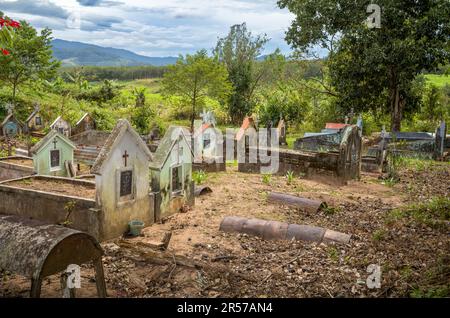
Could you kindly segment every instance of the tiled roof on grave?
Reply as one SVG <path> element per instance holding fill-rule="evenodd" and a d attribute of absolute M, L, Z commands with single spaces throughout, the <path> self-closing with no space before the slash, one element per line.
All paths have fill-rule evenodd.
<path fill-rule="evenodd" d="M 160 143 L 155 153 L 154 152 L 153 160 L 150 164 L 150 168 L 156 169 L 158 170 L 162 168 L 170 154 L 173 147 L 178 139 L 179 136 L 182 136 L 185 140 L 193 157 L 194 154 L 192 150 L 191 143 L 191 135 L 188 129 L 183 127 L 177 126 L 170 126 Z"/>
<path fill-rule="evenodd" d="M 203 123 L 195 132 L 195 133 L 194 137 L 196 138 L 202 134 L 208 129 L 211 128 L 215 131 L 216 131 L 216 128 L 210 123 Z"/>
<path fill-rule="evenodd" d="M 101 175 L 101 169 L 104 163 L 109 157 L 114 146 L 119 139 L 128 131 L 136 138 L 137 146 L 145 153 L 149 160 L 152 160 L 152 155 L 150 151 L 145 143 L 139 135 L 132 127 L 128 121 L 124 119 L 120 119 L 114 128 L 106 141 L 95 162 L 91 169 L 91 173 Z"/>
<path fill-rule="evenodd" d="M 85 117 L 89 115 L 90 114 L 86 112 L 77 122 L 76 125 L 77 126 L 83 121 Z"/>
<path fill-rule="evenodd" d="M 39 113 L 40 110 L 37 107 L 28 117 L 25 122 L 28 124 L 32 118 L 34 118 L 35 115 Z"/>
<path fill-rule="evenodd" d="M 76 148 L 75 144 L 66 137 L 55 130 L 51 130 L 48 134 L 30 149 L 30 152 L 33 154 L 37 153 L 41 149 L 47 145 L 48 143 L 52 141 L 54 137 L 58 137 L 74 149 Z"/>
<path fill-rule="evenodd" d="M 16 122 L 21 126 L 22 126 L 22 123 L 17 119 L 13 113 L 11 113 L 7 115 L 4 119 L 0 125 L 0 127 L 3 127 L 8 121 L 12 120 Z"/>
<path fill-rule="evenodd" d="M 325 128 L 326 129 L 342 129 L 348 126 L 352 126 L 350 124 L 334 123 L 326 123 Z"/>
<path fill-rule="evenodd" d="M 255 128 L 256 130 L 256 125 L 253 118 L 248 116 L 243 120 L 243 123 L 238 132 L 236 135 L 236 140 L 240 140 L 244 135 L 246 130 L 251 127 Z"/>

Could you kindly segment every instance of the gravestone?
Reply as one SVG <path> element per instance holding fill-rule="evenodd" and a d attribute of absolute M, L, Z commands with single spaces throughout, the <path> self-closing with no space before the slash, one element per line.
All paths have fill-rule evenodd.
<path fill-rule="evenodd" d="M 70 137 L 71 135 L 71 128 L 70 124 L 66 121 L 60 116 L 50 125 L 50 128 L 57 131 L 61 134 L 65 135 L 66 137 Z"/>
<path fill-rule="evenodd" d="M 33 163 L 35 171 L 38 175 L 47 175 L 69 177 L 72 175 L 67 168 L 69 163 L 73 163 L 74 151 L 76 147 L 67 137 L 54 130 L 52 130 L 34 146 L 29 150 L 33 157 Z"/>
<path fill-rule="evenodd" d="M 445 148 L 447 129 L 445 121 L 442 121 L 439 126 L 436 130 L 435 137 L 435 148 L 436 146 L 434 157 L 435 159 L 439 159 L 443 157 Z"/>
<path fill-rule="evenodd" d="M 26 120 L 26 126 L 28 130 L 28 132 L 39 131 L 40 131 L 44 128 L 44 124 L 40 112 L 40 107 L 38 103 L 35 103 L 33 112 L 32 112 Z"/>
<path fill-rule="evenodd" d="M 14 114 L 13 109 L 14 111 L 14 106 L 11 104 L 7 104 L 8 114 L 0 125 L 0 128 L 3 136 L 10 138 L 13 138 L 20 134 L 22 134 L 24 125 L 18 120 Z"/>
<path fill-rule="evenodd" d="M 102 234 L 106 239 L 115 237 L 126 232 L 130 221 L 137 220 L 149 225 L 154 222 L 154 196 L 150 195 L 149 166 L 152 156 L 146 144 L 126 119 L 118 120 L 115 127 L 109 135 L 91 169 L 91 174 L 95 174 L 96 192 L 96 201 L 101 205 L 104 216 L 104 227 L 106 232 Z"/>
<path fill-rule="evenodd" d="M 194 155 L 191 146 L 191 135 L 186 128 L 175 126 L 170 126 L 160 143 L 154 155 L 154 159 L 150 164 L 152 190 L 156 193 L 156 201 L 155 219 L 158 221 L 165 217 L 178 212 L 186 205 L 190 206 L 194 205 L 194 183 L 192 179 L 192 163 Z"/>
<path fill-rule="evenodd" d="M 88 131 L 95 130 L 97 127 L 95 120 L 89 113 L 85 113 L 77 122 L 75 126 L 72 131 L 72 134 L 75 135 Z"/>
<path fill-rule="evenodd" d="M 281 115 L 277 128 L 278 133 L 279 137 L 279 141 L 280 145 L 287 145 L 287 137 L 286 128 L 286 124 L 284 120 Z"/>

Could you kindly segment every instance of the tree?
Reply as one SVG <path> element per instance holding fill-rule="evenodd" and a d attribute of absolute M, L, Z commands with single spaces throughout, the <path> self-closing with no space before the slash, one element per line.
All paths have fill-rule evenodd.
<path fill-rule="evenodd" d="M 51 45 L 51 31 L 44 28 L 39 36 L 36 30 L 25 21 L 21 21 L 21 27 L 15 30 L 14 35 L 8 49 L 11 54 L 5 55 L 0 55 L 0 79 L 11 85 L 12 91 L 12 100 L 15 101 L 17 91 L 20 85 L 31 83 L 35 81 L 51 79 L 55 76 L 56 71 L 60 64 L 58 61 L 53 60 Z"/>
<path fill-rule="evenodd" d="M 278 0 L 280 8 L 288 8 L 296 17 L 286 35 L 287 42 L 302 52 L 310 52 L 313 45 L 328 49 L 329 54 L 327 63 L 330 71 L 330 80 L 337 97 L 339 105 L 344 109 L 367 110 L 381 108 L 391 114 L 391 130 L 399 132 L 404 111 L 416 111 L 420 105 L 420 97 L 415 93 L 414 82 L 417 75 L 424 70 L 432 70 L 449 61 L 449 43 L 450 25 L 447 20 L 450 15 L 450 2 L 446 0 L 425 0 L 421 1 L 401 0 L 396 1 L 380 0 L 376 2 L 381 9 L 381 28 L 370 28 L 367 22 L 369 0 Z"/>
<path fill-rule="evenodd" d="M 251 32 L 247 30 L 246 23 L 239 25 L 233 25 L 230 30 L 229 34 L 225 38 L 220 38 L 213 52 L 220 61 L 225 64 L 228 71 L 230 81 L 233 85 L 234 91 L 229 100 L 228 111 L 233 123 L 239 123 L 243 117 L 251 113 L 254 106 L 252 99 L 255 90 L 264 74 L 264 68 L 260 69 L 256 67 L 257 60 L 269 39 L 264 35 L 253 36 Z"/>
<path fill-rule="evenodd" d="M 162 82 L 162 89 L 163 95 L 167 97 L 173 95 L 181 97 L 185 103 L 189 103 L 191 107 L 191 114 L 190 118 L 191 124 L 193 130 L 195 117 L 200 106 L 204 106 L 206 96 L 220 100 L 226 99 L 230 93 L 232 89 L 231 85 L 228 80 L 228 74 L 225 67 L 212 58 L 208 57 L 206 50 L 202 50 L 193 55 L 180 56 L 176 64 L 169 66 L 167 71 L 164 75 Z"/>
<path fill-rule="evenodd" d="M 6 17 L 5 19 L 3 12 L 0 11 L 0 54 L 6 56 L 10 54 L 10 52 L 8 49 L 12 42 L 14 35 L 14 30 L 21 27 L 20 23 L 11 19 L 10 19 Z"/>
<path fill-rule="evenodd" d="M 134 88 L 133 93 L 133 94 L 135 98 L 135 105 L 138 109 L 138 107 L 143 107 L 145 104 L 146 98 L 145 96 L 146 88 Z"/>

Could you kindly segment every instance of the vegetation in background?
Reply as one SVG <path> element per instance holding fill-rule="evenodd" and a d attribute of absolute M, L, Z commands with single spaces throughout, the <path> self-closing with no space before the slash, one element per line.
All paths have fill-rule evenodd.
<path fill-rule="evenodd" d="M 279 7 L 289 9 L 296 17 L 287 33 L 286 41 L 302 53 L 309 53 L 312 46 L 320 45 L 329 51 L 328 61 L 330 80 L 321 83 L 325 91 L 336 96 L 337 105 L 347 111 L 353 108 L 358 111 L 366 111 L 370 110 L 386 112 L 391 115 L 391 131 L 400 131 L 403 114 L 417 109 L 420 104 L 420 90 L 415 89 L 415 77 L 424 70 L 432 70 L 449 62 L 448 39 L 450 28 L 448 21 L 450 14 L 450 2 L 443 0 L 421 2 L 380 0 L 376 3 L 382 8 L 381 17 L 381 28 L 370 28 L 363 22 L 367 20 L 366 10 L 368 2 L 363 0 L 353 2 L 329 0 L 278 0 Z"/>
<path fill-rule="evenodd" d="M 269 38 L 264 35 L 259 35 L 255 37 L 247 29 L 246 23 L 238 25 L 233 25 L 230 30 L 229 34 L 225 37 L 219 39 L 214 52 L 219 61 L 225 65 L 228 72 L 229 79 L 233 86 L 234 90 L 228 102 L 228 113 L 232 123 L 239 124 L 245 116 L 251 114 L 254 106 L 252 99 L 256 89 L 264 73 L 264 69 L 257 69 L 256 62 Z"/>
<path fill-rule="evenodd" d="M 43 29 L 39 36 L 35 29 L 25 21 L 21 21 L 21 27 L 16 29 L 11 42 L 8 48 L 9 55 L 0 55 L 0 79 L 5 85 L 9 85 L 11 89 L 11 100 L 15 105 L 17 92 L 23 85 L 33 85 L 37 81 L 52 79 L 55 75 L 56 71 L 59 66 L 59 62 L 53 60 L 51 48 L 50 44 L 51 40 L 51 32 L 48 28 Z"/>
<path fill-rule="evenodd" d="M 216 98 L 218 100 L 225 100 L 231 92 L 232 88 L 228 80 L 228 74 L 225 67 L 212 58 L 208 57 L 206 50 L 202 50 L 193 55 L 187 55 L 184 57 L 180 57 L 176 64 L 168 67 L 168 71 L 165 74 L 162 83 L 162 89 L 163 95 L 167 98 L 174 96 L 180 97 L 183 103 L 190 105 L 191 109 L 190 116 L 190 126 L 192 131 L 194 127 L 194 121 L 201 107 L 205 107 L 206 97 Z"/>

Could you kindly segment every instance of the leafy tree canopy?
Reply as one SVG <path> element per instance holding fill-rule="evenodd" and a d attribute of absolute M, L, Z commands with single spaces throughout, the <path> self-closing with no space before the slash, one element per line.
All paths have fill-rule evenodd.
<path fill-rule="evenodd" d="M 169 66 L 162 81 L 162 92 L 167 98 L 172 95 L 181 97 L 183 101 L 191 106 L 191 129 L 193 129 L 195 117 L 200 108 L 205 106 L 206 97 L 211 97 L 220 100 L 225 100 L 231 92 L 232 87 L 228 79 L 228 74 L 225 67 L 214 59 L 208 56 L 206 50 L 202 50 L 193 55 L 180 56 L 176 64 Z"/>
<path fill-rule="evenodd" d="M 450 2 L 446 0 L 425 0 L 421 1 L 407 0 L 380 0 L 376 2 L 381 10 L 380 28 L 369 28 L 366 22 L 369 15 L 366 10 L 371 1 L 361 0 L 280 0 L 278 3 L 281 8 L 287 8 L 297 16 L 286 34 L 286 41 L 301 52 L 310 53 L 313 46 L 320 46 L 329 50 L 328 61 L 331 83 L 338 98 L 338 104 L 345 110 L 351 109 L 360 110 L 381 109 L 391 114 L 391 130 L 400 130 L 403 112 L 417 110 L 421 103 L 414 84 L 415 76 L 425 70 L 432 70 L 449 61 L 450 56 L 449 49 L 450 27 L 448 20 L 450 13 Z"/>

